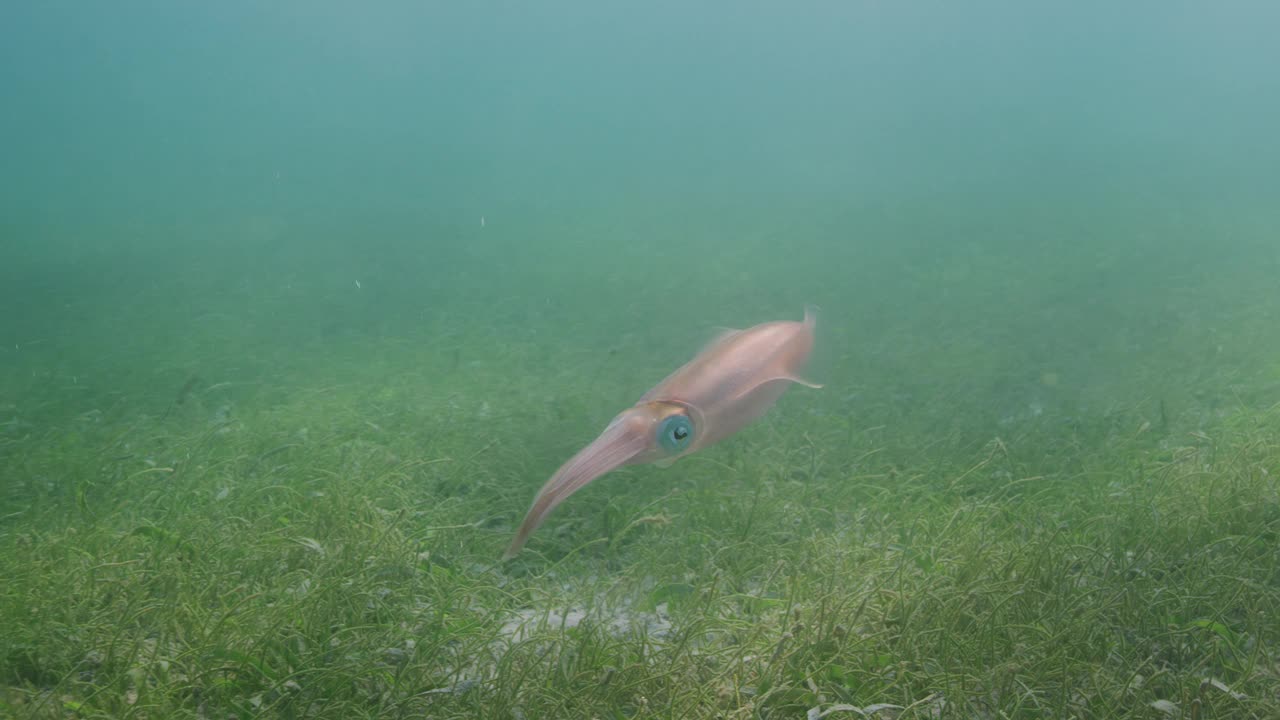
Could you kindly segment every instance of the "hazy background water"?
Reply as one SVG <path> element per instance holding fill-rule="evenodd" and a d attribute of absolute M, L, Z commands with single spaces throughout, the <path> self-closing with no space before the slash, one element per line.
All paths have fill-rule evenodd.
<path fill-rule="evenodd" d="M 465 402 L 499 415 L 572 397 L 577 404 L 534 422 L 566 424 L 563 451 L 689 356 L 712 327 L 799 317 L 805 302 L 822 306 L 823 393 L 786 397 L 783 411 L 849 418 L 859 426 L 990 437 L 1012 424 L 1048 417 L 1062 422 L 1165 399 L 1177 422 L 1193 428 L 1233 403 L 1275 401 L 1280 383 L 1275 310 L 1280 266 L 1280 44 L 1280 8 L 1272 3 L 404 3 L 7 3 L 0 11 L 0 420 L 11 431 L 95 412 L 122 422 L 162 414 L 193 372 L 205 386 L 231 381 L 237 408 L 268 407 L 298 388 L 344 383 L 375 392 L 393 376 L 402 402 Z M 532 491 L 551 467 L 537 466 L 528 481 Z M 230 406 L 210 398 L 209 415 Z"/>

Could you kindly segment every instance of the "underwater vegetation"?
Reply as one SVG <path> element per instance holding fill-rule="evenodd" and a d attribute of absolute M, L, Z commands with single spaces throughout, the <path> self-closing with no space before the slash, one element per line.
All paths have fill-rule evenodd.
<path fill-rule="evenodd" d="M 1280 377 L 1265 303 L 1236 303 L 1266 282 L 1266 274 L 1217 274 L 1191 289 L 1158 296 L 1143 282 L 1100 299 L 1108 317 L 1125 307 L 1135 320 L 1110 333 L 1065 314 L 1036 327 L 1037 267 L 990 256 L 967 286 L 1002 289 L 998 305 L 956 293 L 944 310 L 891 317 L 841 313 L 827 280 L 811 284 L 825 306 L 819 343 L 837 354 L 821 392 L 787 394 L 753 426 L 664 470 L 632 465 L 598 479 L 556 510 L 516 559 L 498 561 L 537 486 L 609 418 L 697 348 L 696 327 L 662 341 L 674 323 L 633 321 L 627 331 L 568 340 L 533 313 L 478 324 L 480 299 L 426 313 L 358 305 L 380 288 L 376 267 L 358 288 L 336 273 L 245 298 L 223 296 L 219 282 L 92 291 L 112 315 L 78 327 L 76 292 L 50 289 L 72 306 L 41 322 L 68 328 L 63 337 L 5 350 L 0 411 L 0 714 L 11 717 L 852 718 L 1264 718 L 1280 714 L 1280 484 Z M 869 308 L 882 290 L 873 265 L 844 306 Z M 723 325 L 795 309 L 787 298 L 724 316 Z M 890 281 L 930 287 L 955 267 L 938 263 Z M 195 320 L 154 299 L 186 294 L 203 310 Z M 1019 348 L 1058 348 L 1037 363 Z M 245 284 L 271 288 L 267 269 Z M 1157 321 L 1171 302 L 1177 327 Z M 1120 362 L 1141 343 L 1140 363 Z"/>
<path fill-rule="evenodd" d="M 672 2 L 7 2 L 0 7 L 0 720 L 686 720 L 1276 720 L 1280 715 L 1280 2 Z"/>

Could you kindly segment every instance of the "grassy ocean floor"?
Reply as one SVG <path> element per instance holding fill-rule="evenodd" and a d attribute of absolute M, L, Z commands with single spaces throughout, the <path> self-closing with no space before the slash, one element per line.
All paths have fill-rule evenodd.
<path fill-rule="evenodd" d="M 605 292 L 617 279 L 519 263 L 414 287 L 388 279 L 418 267 L 401 254 L 367 267 L 314 258 L 185 272 L 126 263 L 74 297 L 59 285 L 29 287 L 30 308 L 52 306 L 15 329 L 0 381 L 0 684 L 0 712 L 15 717 L 797 718 L 1280 717 L 1280 356 L 1269 308 L 1242 299 L 1269 283 L 1264 268 L 1198 266 L 1178 256 L 1141 260 L 1192 269 L 1146 286 L 1118 282 L 1139 260 L 1103 251 L 1084 253 L 1098 286 L 1062 285 L 1072 261 L 1040 265 L 960 244 L 951 257 L 913 256 L 911 246 L 824 272 L 822 258 L 781 261 L 781 272 L 812 281 L 785 294 L 769 293 L 731 259 L 703 263 L 701 290 L 653 271 L 626 301 Z M 540 483 L 618 411 L 690 354 L 710 326 L 798 316 L 804 299 L 824 304 L 825 390 L 793 389 L 765 420 L 728 442 L 665 470 L 632 467 L 597 481 L 559 508 L 515 562 L 496 562 Z M 699 312 L 656 321 L 647 312 L 677 291 L 693 306 L 736 307 L 734 318 Z M 488 267 L 485 247 L 457 229 L 458 266 Z M 526 297 L 466 289 L 473 278 L 497 284 L 523 272 Z M 561 302 L 557 282 L 607 298 L 589 309 Z M 894 308 L 894 292 L 938 295 L 909 314 Z M 1068 294 L 1116 322 L 1102 326 L 1054 293 Z M 589 224 L 568 234 L 585 239 L 609 230 Z M 70 283 L 102 271 L 73 264 Z M 769 233 L 742 239 L 767 248 Z"/>

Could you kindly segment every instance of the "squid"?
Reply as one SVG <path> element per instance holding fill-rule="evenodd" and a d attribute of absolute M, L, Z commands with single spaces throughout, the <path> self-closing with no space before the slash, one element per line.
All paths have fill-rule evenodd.
<path fill-rule="evenodd" d="M 664 468 L 685 456 L 724 440 L 763 415 L 792 384 L 821 388 L 801 375 L 815 346 L 816 308 L 806 306 L 803 321 L 772 321 L 741 330 L 725 330 L 692 359 L 642 396 L 636 404 L 617 415 L 596 439 L 564 463 L 537 494 L 502 560 L 513 559 L 552 511 L 580 488 L 613 470 L 626 465 L 652 463 Z"/>

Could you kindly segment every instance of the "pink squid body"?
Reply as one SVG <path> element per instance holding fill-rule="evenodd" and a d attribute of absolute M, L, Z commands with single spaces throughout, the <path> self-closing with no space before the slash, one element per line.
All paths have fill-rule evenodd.
<path fill-rule="evenodd" d="M 820 388 L 800 375 L 813 350 L 817 314 L 808 307 L 803 320 L 769 322 L 743 330 L 726 330 L 693 358 L 644 395 L 635 405 L 616 416 L 596 440 L 568 460 L 540 490 L 503 559 L 513 557 L 547 516 L 559 503 L 594 479 L 622 465 L 654 462 L 664 467 L 683 456 L 709 446 L 729 436 L 764 414 L 793 382 Z"/>
<path fill-rule="evenodd" d="M 693 445 L 679 455 L 684 455 L 709 446 L 733 434 L 761 416 L 773 405 L 793 382 L 816 388 L 822 387 L 803 378 L 801 374 L 813 350 L 815 339 L 816 312 L 806 307 L 804 321 L 780 321 L 765 323 L 743 330 L 727 330 L 710 343 L 692 360 L 674 372 L 642 397 L 638 404 L 649 402 L 668 402 L 684 405 L 701 415 Z"/>

